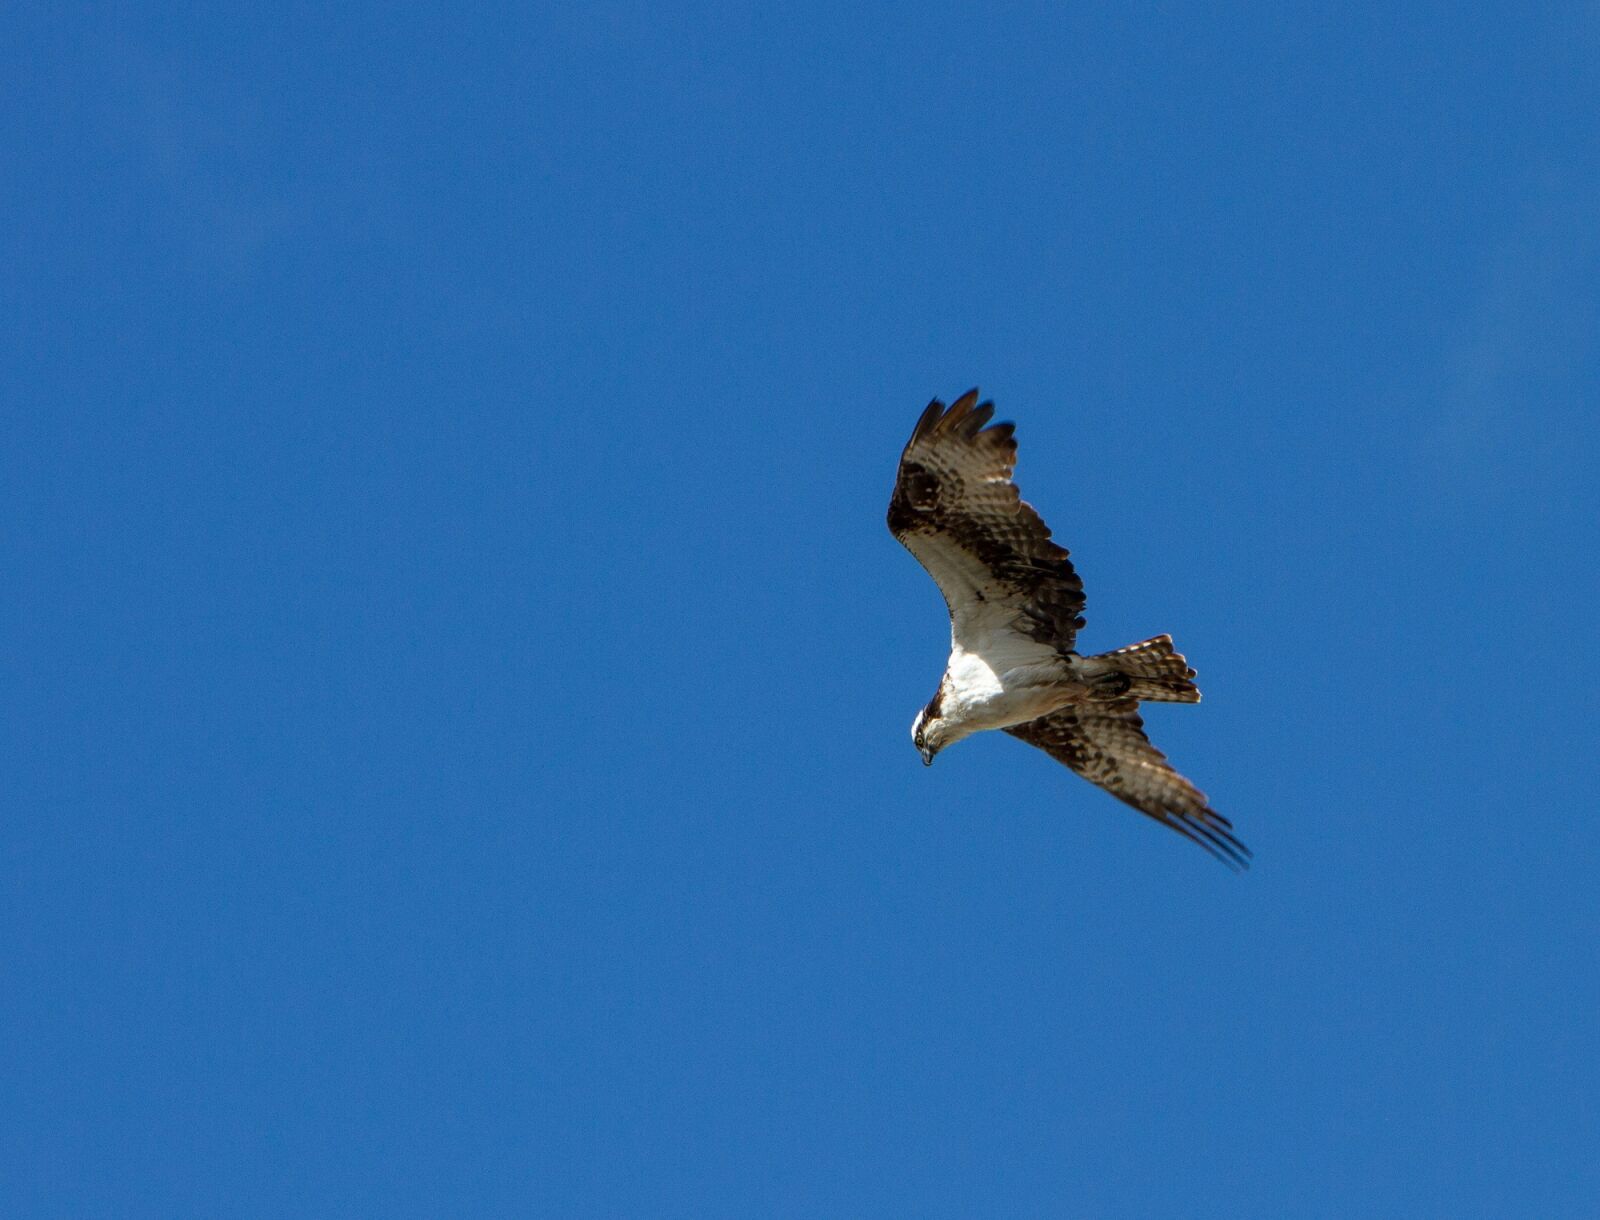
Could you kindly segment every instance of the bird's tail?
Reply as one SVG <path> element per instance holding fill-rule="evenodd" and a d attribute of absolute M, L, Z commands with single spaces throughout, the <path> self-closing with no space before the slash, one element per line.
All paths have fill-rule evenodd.
<path fill-rule="evenodd" d="M 1183 655 L 1175 651 L 1170 635 L 1163 634 L 1108 653 L 1096 655 L 1085 659 L 1103 664 L 1108 675 L 1123 675 L 1128 685 L 1116 693 L 1147 701 L 1198 703 L 1202 697 L 1193 680 L 1197 674 L 1188 665 Z"/>

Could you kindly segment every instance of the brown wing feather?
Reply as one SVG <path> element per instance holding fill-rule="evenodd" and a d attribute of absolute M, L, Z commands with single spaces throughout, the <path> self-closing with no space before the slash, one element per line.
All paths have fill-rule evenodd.
<path fill-rule="evenodd" d="M 1017 448 L 1012 423 L 991 424 L 993 403 L 979 403 L 975 388 L 947 408 L 936 399 L 925 409 L 902 455 L 887 518 L 889 529 L 925 567 L 941 589 L 959 634 L 962 616 L 992 602 L 1003 602 L 1015 615 L 1015 627 L 1030 638 L 1065 651 L 1072 649 L 1085 605 L 1083 587 L 1064 548 L 1051 541 L 1051 533 L 1031 506 L 1022 500 L 1012 480 Z"/>
<path fill-rule="evenodd" d="M 1247 868 L 1251 853 L 1231 832 L 1231 822 L 1209 807 L 1206 796 L 1169 765 L 1164 754 L 1148 741 L 1135 699 L 1074 706 L 1004 731 L 1039 748 L 1126 803 L 1195 842 L 1232 867 Z"/>

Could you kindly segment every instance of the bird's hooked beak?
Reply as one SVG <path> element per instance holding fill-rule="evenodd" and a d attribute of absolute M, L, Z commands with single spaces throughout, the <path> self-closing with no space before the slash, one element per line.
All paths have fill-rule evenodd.
<path fill-rule="evenodd" d="M 931 766 L 933 759 L 934 751 L 926 746 L 918 748 L 925 766 Z"/>

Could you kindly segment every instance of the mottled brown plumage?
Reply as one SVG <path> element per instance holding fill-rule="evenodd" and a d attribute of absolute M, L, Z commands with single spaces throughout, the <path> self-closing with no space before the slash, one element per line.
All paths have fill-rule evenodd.
<path fill-rule="evenodd" d="M 1005 732 L 1041 749 L 1079 774 L 1144 814 L 1199 844 L 1231 867 L 1247 867 L 1250 853 L 1231 832 L 1231 822 L 1210 808 L 1205 794 L 1170 766 L 1164 754 L 1148 741 L 1135 698 L 1065 708 L 1027 723 L 1007 728 Z"/>
<path fill-rule="evenodd" d="M 992 403 L 977 404 L 978 392 L 972 389 L 947 409 L 937 399 L 928 405 L 903 452 L 887 519 L 889 528 L 935 578 L 953 618 L 966 607 L 1004 598 L 1017 606 L 1022 617 L 1016 627 L 1034 639 L 1068 652 L 1083 624 L 1084 592 L 1065 549 L 1052 541 L 1050 531 L 1011 481 L 1017 448 L 1010 422 L 985 427 L 995 411 Z"/>

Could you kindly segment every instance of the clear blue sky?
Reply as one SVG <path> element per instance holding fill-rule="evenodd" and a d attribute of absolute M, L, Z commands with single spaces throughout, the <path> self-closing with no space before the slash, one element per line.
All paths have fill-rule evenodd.
<path fill-rule="evenodd" d="M 1600 378 L 1600 10 L 1594 5 L 751 5 L 588 3 L 484 15 L 458 5 L 12 6 L 0 21 L 5 704 L 0 842 L 0 1211 L 9 1216 L 1562 1216 L 1600 1209 L 1597 430 Z M 948 629 L 936 590 L 882 526 L 896 456 L 922 405 L 979 384 L 1019 426 L 1021 481 L 1086 577 L 1091 650 L 1170 630 L 1200 672 L 1206 703 L 1151 711 L 1153 736 L 1235 822 L 1258 863 L 1238 877 L 1003 734 L 965 741 L 923 769 L 907 731 L 943 666 Z"/>

